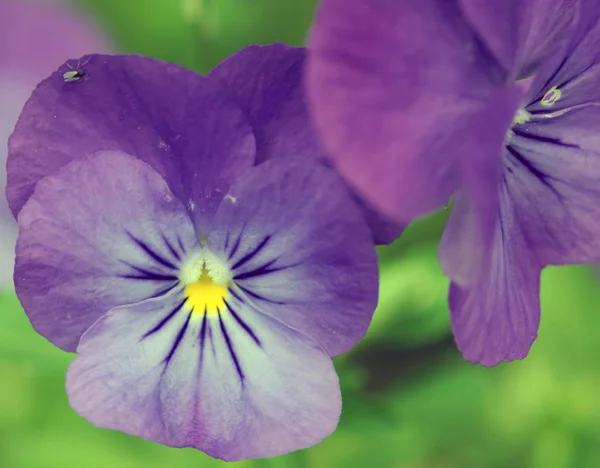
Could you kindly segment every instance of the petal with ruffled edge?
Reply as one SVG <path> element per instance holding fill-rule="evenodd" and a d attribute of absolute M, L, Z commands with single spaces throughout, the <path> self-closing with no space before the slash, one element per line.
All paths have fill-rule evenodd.
<path fill-rule="evenodd" d="M 66 64 L 38 86 L 25 106 L 9 143 L 7 196 L 13 213 L 17 214 L 32 192 L 37 182 L 71 161 L 99 151 L 118 151 L 133 155 L 146 162 L 163 177 L 175 195 L 184 202 L 198 230 L 204 234 L 208 231 L 211 219 L 221 198 L 233 180 L 248 167 L 254 165 L 255 145 L 252 130 L 241 110 L 210 80 L 182 67 L 135 55 L 94 55 L 83 57 L 80 62 L 87 75 L 74 82 L 64 82 L 63 73 L 70 70 Z M 71 66 L 77 65 L 77 61 L 71 61 Z"/>
<path fill-rule="evenodd" d="M 19 233 L 14 280 L 18 296 L 35 329 L 54 344 L 67 351 L 74 351 L 81 335 L 100 317 L 113 307 L 136 302 L 162 294 L 179 286 L 178 273 L 186 252 L 192 251 L 199 246 L 192 223 L 184 206 L 171 192 L 165 182 L 150 166 L 134 157 L 122 153 L 106 152 L 73 161 L 39 182 L 34 192 L 19 214 Z"/>
<path fill-rule="evenodd" d="M 547 57 L 564 51 L 572 36 L 579 18 L 579 0 L 460 0 L 460 5 L 467 19 L 498 60 L 515 79 L 528 78 Z"/>
<path fill-rule="evenodd" d="M 407 221 L 443 205 L 462 184 L 462 170 L 474 161 L 478 164 L 500 164 L 500 159 L 489 158 L 486 152 L 487 142 L 478 138 L 478 132 L 494 130 L 501 141 L 517 109 L 518 89 L 504 89 L 507 73 L 484 48 L 464 18 L 456 1 L 438 0 L 429 1 L 353 0 L 325 0 L 319 9 L 311 37 L 307 81 L 311 107 L 326 147 L 344 177 L 378 208 L 396 220 Z M 490 102 L 498 99 L 499 92 L 514 108 L 490 109 Z M 486 109 L 490 111 L 481 119 Z"/>
<path fill-rule="evenodd" d="M 532 344 L 537 336 L 540 316 L 539 285 L 541 266 L 533 244 L 522 231 L 520 225 L 522 221 L 514 210 L 512 204 L 509 183 L 503 182 L 501 200 L 489 268 L 476 286 L 464 290 L 455 284 L 451 285 L 449 296 L 452 328 L 456 342 L 465 359 L 491 367 L 502 361 L 509 361 L 526 357 Z"/>
<path fill-rule="evenodd" d="M 83 336 L 77 350 L 78 355 L 67 372 L 67 390 L 71 406 L 81 415 L 98 426 L 119 430 L 174 447 L 195 447 L 214 457 L 228 461 L 275 456 L 318 443 L 336 428 L 341 409 L 341 397 L 337 376 L 329 357 L 313 340 L 246 305 L 238 305 L 233 298 L 229 309 L 213 315 L 193 312 L 182 302 L 180 294 L 174 292 L 164 297 L 113 310 L 99 320 Z"/>
<path fill-rule="evenodd" d="M 365 334 L 377 302 L 378 284 L 377 260 L 368 228 L 357 205 L 352 201 L 346 188 L 335 172 L 312 160 L 301 158 L 281 158 L 268 161 L 250 170 L 235 182 L 220 206 L 214 221 L 214 228 L 207 240 L 207 247 L 230 266 L 234 285 L 232 292 L 240 302 L 251 306 L 314 339 L 332 356 L 348 351 Z"/>
<path fill-rule="evenodd" d="M 306 104 L 303 79 L 306 54 L 306 49 L 301 47 L 293 47 L 281 44 L 273 44 L 264 46 L 249 46 L 232 55 L 212 70 L 209 77 L 219 81 L 245 112 L 253 127 L 257 144 L 257 163 L 280 157 L 311 157 L 329 163 L 314 127 Z M 400 236 L 405 226 L 391 221 L 380 214 L 365 200 L 356 194 L 357 199 L 362 206 L 376 244 L 389 244 Z"/>

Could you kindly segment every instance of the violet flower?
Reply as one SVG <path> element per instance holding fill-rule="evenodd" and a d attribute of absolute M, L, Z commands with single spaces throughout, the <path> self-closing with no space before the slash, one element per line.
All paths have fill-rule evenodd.
<path fill-rule="evenodd" d="M 14 127 L 20 111 L 35 85 L 55 69 L 57 65 L 72 56 L 79 56 L 85 53 L 109 51 L 109 47 L 103 37 L 88 20 L 64 7 L 23 0 L 0 0 L 0 162 L 2 166 L 0 173 L 0 185 L 3 191 L 6 184 L 6 173 L 4 169 L 7 153 L 7 140 Z M 12 287 L 12 278 L 14 262 L 14 251 L 17 234 L 17 226 L 3 196 L 0 202 L 0 287 Z"/>
<path fill-rule="evenodd" d="M 365 333 L 377 302 L 378 274 L 372 235 L 361 210 L 337 174 L 314 157 L 307 120 L 280 118 L 299 109 L 294 96 L 301 96 L 297 60 L 304 51 L 279 45 L 249 48 L 228 59 L 206 78 L 183 68 L 144 57 L 94 55 L 83 58 L 85 76 L 73 82 L 64 82 L 65 65 L 38 86 L 25 106 L 9 143 L 7 196 L 19 223 L 15 277 L 16 292 L 35 329 L 55 345 L 78 354 L 67 373 L 67 390 L 72 407 L 92 423 L 176 447 L 195 447 L 214 457 L 229 460 L 272 456 L 313 445 L 335 430 L 341 410 L 340 386 L 330 357 L 348 351 Z"/>
<path fill-rule="evenodd" d="M 308 81 L 315 117 L 327 147 L 344 177 L 381 210 L 395 219 L 406 221 L 440 207 L 454 195 L 454 207 L 438 252 L 445 272 L 453 281 L 449 295 L 452 325 L 457 344 L 467 360 L 488 365 L 525 357 L 537 335 L 540 316 L 539 290 L 540 272 L 547 265 L 574 264 L 600 261 L 600 24 L 600 3 L 590 0 L 511 1 L 507 0 L 324 0 L 314 26 Z"/>

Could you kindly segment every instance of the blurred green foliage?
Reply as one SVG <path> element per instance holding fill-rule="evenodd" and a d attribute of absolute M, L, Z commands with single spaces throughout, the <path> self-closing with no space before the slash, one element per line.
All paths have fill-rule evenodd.
<path fill-rule="evenodd" d="M 600 356 L 600 295 L 596 270 L 584 267 L 551 268 L 543 273 L 542 290 L 543 317 L 539 337 L 527 359 L 489 369 L 463 362 L 452 342 L 447 301 L 448 282 L 442 274 L 436 258 L 437 242 L 447 216 L 446 210 L 411 225 L 403 237 L 391 246 L 380 248 L 381 298 L 368 336 L 351 352 L 335 359 L 344 397 L 344 410 L 338 430 L 317 447 L 278 458 L 229 464 L 235 467 L 302 468 L 591 468 L 600 467 L 600 373 L 596 359 Z M 0 468 L 84 468 L 221 467 L 226 465 L 192 449 L 171 449 L 130 436 L 94 427 L 70 410 L 64 388 L 64 374 L 73 356 L 59 351 L 34 332 L 12 292 L 4 292 L 0 298 Z M 229 54 L 249 43 L 283 42 L 302 45 L 316 0 L 80 0 L 72 4 L 94 16 L 113 38 L 118 51 L 153 56 L 205 72 Z"/>

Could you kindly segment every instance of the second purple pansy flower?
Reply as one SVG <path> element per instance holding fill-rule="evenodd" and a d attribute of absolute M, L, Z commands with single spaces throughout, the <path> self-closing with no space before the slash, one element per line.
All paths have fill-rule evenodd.
<path fill-rule="evenodd" d="M 65 82 L 66 65 L 40 84 L 25 106 L 9 145 L 7 196 L 19 223 L 15 277 L 16 291 L 35 329 L 59 347 L 79 353 L 67 373 L 67 390 L 72 407 L 91 422 L 176 447 L 192 446 L 225 461 L 272 456 L 316 444 L 335 429 L 342 408 L 339 385 L 330 357 L 348 351 L 365 333 L 377 301 L 377 265 L 371 232 L 360 207 L 335 172 L 321 163 L 300 99 L 302 50 L 278 45 L 246 49 L 225 62 L 206 78 L 177 66 L 138 56 L 91 56 L 83 59 L 85 73 L 77 81 Z M 287 79 L 276 74 L 287 69 Z M 246 80 L 234 86 L 238 76 Z"/>
<path fill-rule="evenodd" d="M 539 284 L 541 270 L 547 265 L 600 262 L 600 96 L 597 85 L 600 67 L 600 4 L 594 0 L 324 0 L 313 29 L 309 67 L 309 89 L 315 114 L 325 142 L 341 173 L 381 210 L 396 219 L 406 221 L 440 207 L 454 197 L 454 207 L 440 246 L 440 262 L 452 282 L 449 298 L 453 331 L 459 348 L 468 360 L 488 365 L 525 357 L 536 337 L 540 318 Z"/>

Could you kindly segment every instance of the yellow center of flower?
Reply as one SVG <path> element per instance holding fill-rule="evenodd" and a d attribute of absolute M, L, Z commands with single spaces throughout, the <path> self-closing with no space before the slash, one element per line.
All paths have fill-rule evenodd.
<path fill-rule="evenodd" d="M 219 285 L 215 283 L 207 269 L 203 266 L 200 277 L 196 282 L 189 284 L 185 287 L 185 291 L 188 305 L 193 308 L 193 314 L 216 313 L 225 307 L 225 299 L 227 292 L 227 285 Z"/>

